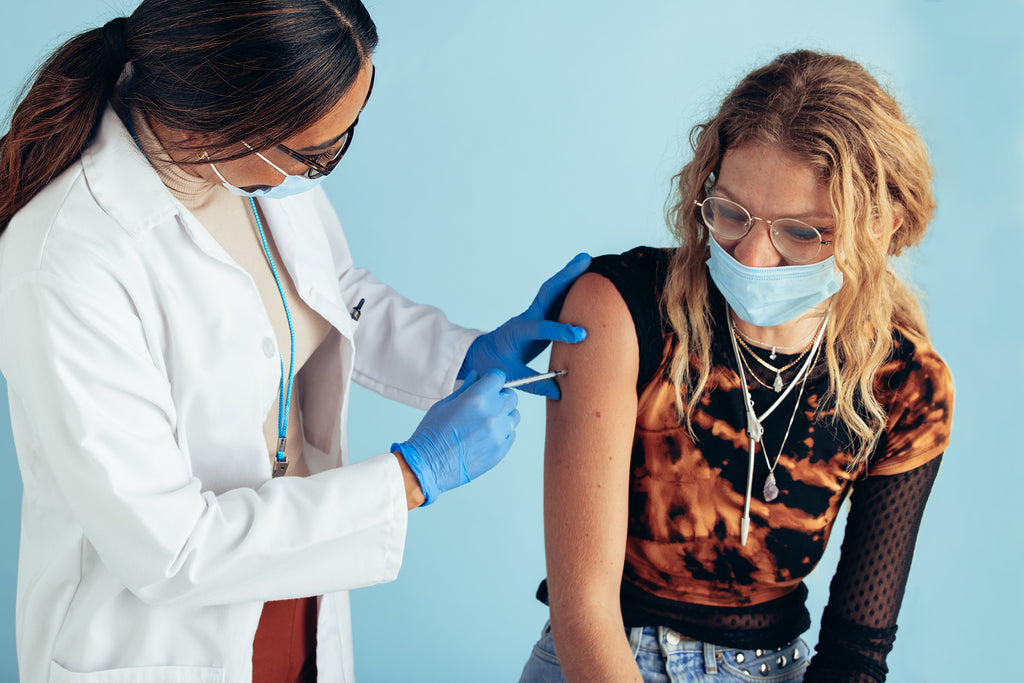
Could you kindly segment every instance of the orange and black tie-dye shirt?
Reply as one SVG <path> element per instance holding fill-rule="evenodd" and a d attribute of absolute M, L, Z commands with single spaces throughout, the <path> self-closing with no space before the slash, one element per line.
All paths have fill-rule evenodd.
<path fill-rule="evenodd" d="M 829 421 L 831 413 L 818 405 L 829 383 L 823 361 L 816 364 L 807 381 L 798 407 L 794 390 L 765 421 L 763 443 L 772 461 L 778 453 L 791 416 L 797 410 L 774 472 L 780 494 L 770 503 L 760 493 L 770 469 L 760 447 L 756 449 L 750 533 L 746 545 L 740 544 L 740 521 L 744 503 L 748 462 L 748 440 L 740 379 L 726 325 L 726 304 L 709 277 L 713 323 L 712 367 L 708 384 L 693 417 L 694 440 L 677 418 L 673 387 L 665 372 L 674 348 L 674 336 L 659 307 L 670 251 L 641 247 L 621 255 L 596 258 L 590 270 L 606 277 L 617 287 L 632 315 L 640 344 L 639 404 L 631 463 L 627 541 L 622 597 L 625 625 L 667 625 L 695 639 L 736 647 L 777 647 L 793 639 L 809 626 L 802 581 L 820 560 L 842 503 L 855 491 L 843 551 L 820 641 L 828 652 L 818 654 L 806 680 L 832 665 L 870 672 L 864 680 L 884 680 L 884 658 L 891 644 L 921 513 L 951 431 L 952 383 L 947 367 L 927 342 L 895 327 L 892 355 L 876 376 L 876 395 L 889 416 L 885 431 L 865 470 L 846 471 L 854 456 L 849 439 Z M 758 414 L 779 396 L 771 386 L 775 374 L 748 357 L 747 380 Z M 798 357 L 765 352 L 761 358 L 778 368 Z M 799 368 L 799 362 L 781 376 L 788 383 Z"/>

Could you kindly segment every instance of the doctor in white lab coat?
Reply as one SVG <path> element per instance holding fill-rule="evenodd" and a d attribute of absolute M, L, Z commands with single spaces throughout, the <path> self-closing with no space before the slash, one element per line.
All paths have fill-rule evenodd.
<path fill-rule="evenodd" d="M 313 655 L 300 672 L 273 681 L 353 681 L 348 589 L 393 580 L 401 566 L 408 510 L 474 478 L 500 460 L 515 437 L 515 397 L 502 381 L 532 372 L 524 365 L 552 339 L 578 340 L 583 332 L 543 320 L 562 290 L 587 264 L 582 257 L 546 284 L 531 308 L 488 335 L 454 326 L 436 308 L 414 304 L 354 265 L 342 229 L 322 189 L 309 187 L 340 162 L 372 86 L 374 27 L 359 2 L 263 0 L 147 0 L 132 15 L 74 39 L 57 53 L 19 108 L 0 148 L 0 368 L 7 379 L 13 430 L 24 486 L 17 615 L 19 665 L 22 681 L 162 681 L 239 683 L 272 678 L 252 663 L 265 603 L 314 599 Z M 417 432 L 388 452 L 348 465 L 346 415 L 351 378 L 387 397 L 429 410 Z M 340 43 L 338 65 L 303 54 L 262 29 L 286 26 L 312 49 Z M 259 80 L 253 74 L 286 58 L 295 78 Z M 306 96 L 315 103 L 274 117 L 263 114 L 272 102 L 284 107 Z M 213 83 L 201 69 L 215 59 L 217 73 L 231 73 L 238 82 Z M 335 145 L 317 156 L 294 152 L 323 141 Z M 73 83 L 94 63 L 93 83 Z M 555 397 L 558 388 L 549 381 L 537 390 Z"/>

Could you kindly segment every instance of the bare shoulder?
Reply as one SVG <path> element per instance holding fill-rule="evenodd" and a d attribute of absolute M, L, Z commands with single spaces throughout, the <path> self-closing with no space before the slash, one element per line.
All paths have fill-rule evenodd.
<path fill-rule="evenodd" d="M 611 334 L 629 332 L 635 337 L 635 332 L 630 314 L 625 302 L 613 283 L 603 276 L 595 273 L 583 273 L 570 288 L 561 312 L 560 321 L 574 324 L 597 323 L 596 331 L 600 330 L 599 334 Z M 588 339 L 591 332 L 588 328 Z"/>
<path fill-rule="evenodd" d="M 567 295 L 560 317 L 561 322 L 582 326 L 587 332 L 587 337 L 583 342 L 575 344 L 556 343 L 552 349 L 552 368 L 568 369 L 570 374 L 559 382 L 561 386 L 570 388 L 599 383 L 602 390 L 613 390 L 635 384 L 638 371 L 638 344 L 636 332 L 628 307 L 613 283 L 603 276 L 593 273 L 584 273 L 572 286 Z"/>

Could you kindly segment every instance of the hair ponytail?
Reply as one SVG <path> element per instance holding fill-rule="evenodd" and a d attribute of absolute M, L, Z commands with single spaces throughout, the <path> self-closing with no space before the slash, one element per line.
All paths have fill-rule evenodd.
<path fill-rule="evenodd" d="M 9 132 L 0 139 L 0 233 L 6 228 L 13 215 L 21 208 L 54 177 L 69 167 L 81 153 L 92 135 L 128 58 L 125 35 L 128 19 L 121 17 L 69 40 L 54 53 L 40 68 L 30 89 L 14 112 Z"/>
<path fill-rule="evenodd" d="M 249 153 L 242 143 L 250 142 L 261 150 L 277 144 L 325 116 L 352 86 L 377 44 L 376 26 L 359 0 L 143 0 L 128 19 L 119 18 L 68 41 L 42 65 L 30 90 L 15 111 L 9 132 L 0 141 L 0 233 L 15 213 L 57 175 L 69 167 L 87 146 L 126 63 L 131 60 L 133 81 L 126 107 L 167 128 L 200 134 L 203 148 L 226 150 L 224 158 L 236 158 Z M 186 141 L 165 152 L 196 153 L 199 143 Z"/>

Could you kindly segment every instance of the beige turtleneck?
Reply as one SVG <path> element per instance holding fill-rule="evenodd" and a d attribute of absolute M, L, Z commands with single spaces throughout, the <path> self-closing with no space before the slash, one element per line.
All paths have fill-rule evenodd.
<path fill-rule="evenodd" d="M 288 369 L 290 346 L 289 328 L 279 292 L 260 240 L 256 223 L 248 199 L 231 193 L 219 183 L 212 183 L 171 162 L 144 117 L 132 111 L 132 123 L 140 145 L 164 184 L 175 197 L 185 205 L 235 262 L 252 277 L 274 330 L 286 373 Z M 330 324 L 306 304 L 298 294 L 290 276 L 284 267 L 264 215 L 259 212 L 265 233 L 290 310 L 295 336 L 295 375 L 330 332 Z M 302 457 L 302 434 L 298 395 L 298 382 L 294 382 L 288 420 L 286 456 L 289 461 L 288 475 L 306 475 L 310 472 Z M 276 400 L 266 419 L 263 429 L 270 458 L 276 453 L 278 432 L 278 405 Z"/>

